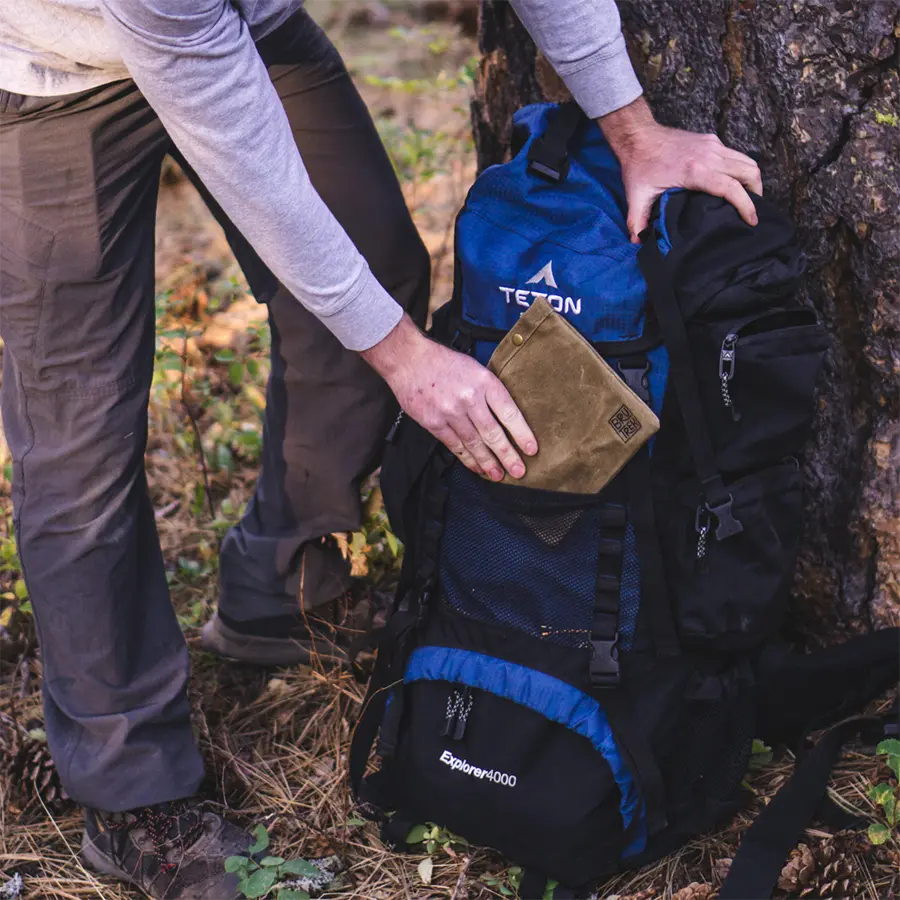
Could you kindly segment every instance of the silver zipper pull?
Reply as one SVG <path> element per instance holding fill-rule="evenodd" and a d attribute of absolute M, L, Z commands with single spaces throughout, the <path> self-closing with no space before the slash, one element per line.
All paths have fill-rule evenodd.
<path fill-rule="evenodd" d="M 730 393 L 729 383 L 734 378 L 736 362 L 736 348 L 738 340 L 738 335 L 730 332 L 723 341 L 721 348 L 719 360 L 719 376 L 723 401 L 730 412 L 734 422 L 740 421 L 741 416 L 737 411 Z"/>
<path fill-rule="evenodd" d="M 444 726 L 441 732 L 441 737 L 449 737 L 453 731 L 462 703 L 462 699 L 459 691 L 454 688 L 448 696 Z"/>
<path fill-rule="evenodd" d="M 401 409 L 398 414 L 385 440 L 389 443 L 394 443 L 400 425 L 403 419 L 405 414 L 404 410 Z"/>
<path fill-rule="evenodd" d="M 711 525 L 711 517 L 709 511 L 702 505 L 698 506 L 695 521 L 695 529 L 698 535 L 695 565 L 697 571 L 704 574 L 708 572 L 707 555 L 708 537 Z"/>
<path fill-rule="evenodd" d="M 467 686 L 465 686 L 460 697 L 460 703 L 456 718 L 456 725 L 452 736 L 454 741 L 461 741 L 464 736 L 468 719 L 474 704 L 474 698 L 471 689 Z"/>

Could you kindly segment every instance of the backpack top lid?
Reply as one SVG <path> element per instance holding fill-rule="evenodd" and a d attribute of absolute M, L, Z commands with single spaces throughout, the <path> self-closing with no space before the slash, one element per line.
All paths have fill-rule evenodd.
<path fill-rule="evenodd" d="M 569 171 L 565 181 L 554 183 L 528 171 L 528 150 L 560 108 L 555 104 L 535 104 L 519 110 L 514 117 L 514 156 L 509 162 L 488 168 L 473 184 L 458 223 L 456 246 L 460 268 L 463 319 L 469 324 L 506 333 L 537 296 L 542 296 L 592 342 L 633 340 L 641 336 L 644 327 L 645 283 L 637 264 L 638 246 L 630 243 L 626 222 L 626 202 L 619 164 L 598 126 L 585 118 L 569 143 Z"/>
<path fill-rule="evenodd" d="M 538 296 L 542 296 L 593 343 L 620 342 L 641 338 L 645 327 L 646 285 L 637 261 L 640 245 L 631 244 L 626 223 L 627 205 L 620 165 L 596 123 L 584 117 L 568 144 L 568 173 L 564 180 L 551 181 L 529 170 L 529 151 L 559 113 L 558 104 L 545 103 L 526 106 L 513 116 L 513 157 L 509 162 L 489 167 L 473 184 L 458 220 L 456 246 L 462 318 L 470 325 L 505 334 Z M 760 223 L 755 229 L 745 223 L 729 201 L 701 193 L 672 188 L 660 197 L 654 228 L 660 250 L 666 255 L 677 244 L 683 261 L 677 291 L 684 315 L 693 318 L 719 292 L 732 287 L 775 298 L 795 289 L 803 273 L 806 261 L 798 246 L 793 225 L 777 207 L 759 196 L 754 198 Z"/>

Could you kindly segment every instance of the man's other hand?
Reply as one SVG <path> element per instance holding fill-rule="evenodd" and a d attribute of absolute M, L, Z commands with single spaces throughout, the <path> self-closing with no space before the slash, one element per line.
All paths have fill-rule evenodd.
<path fill-rule="evenodd" d="M 758 218 L 748 190 L 761 196 L 763 190 L 760 172 L 756 163 L 746 155 L 727 147 L 713 134 L 700 134 L 667 127 L 656 122 L 645 100 L 640 97 L 632 103 L 599 119 L 599 124 L 621 164 L 628 206 L 628 226 L 632 242 L 637 243 L 641 232 L 648 224 L 654 202 L 666 189 L 679 187 L 708 193 L 725 199 L 734 205 L 744 220 L 751 225 L 757 225 Z"/>
<path fill-rule="evenodd" d="M 405 412 L 440 440 L 472 471 L 495 481 L 502 481 L 504 468 L 515 478 L 521 478 L 525 472 L 524 464 L 508 435 L 526 456 L 537 453 L 537 440 L 502 382 L 472 358 L 448 349 L 426 338 L 406 315 L 394 330 L 380 342 L 362 353 L 363 358 L 386 380 Z"/>

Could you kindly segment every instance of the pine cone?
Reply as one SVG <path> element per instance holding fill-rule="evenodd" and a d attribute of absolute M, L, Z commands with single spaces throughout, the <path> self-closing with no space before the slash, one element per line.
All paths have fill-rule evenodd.
<path fill-rule="evenodd" d="M 693 882 L 673 894 L 672 900 L 710 900 L 714 892 L 714 888 L 710 885 L 696 882 Z"/>
<path fill-rule="evenodd" d="M 815 872 L 815 861 L 809 847 L 801 842 L 796 849 L 792 850 L 788 862 L 783 868 L 777 885 L 779 889 L 791 892 L 805 889 L 813 879 Z"/>
<path fill-rule="evenodd" d="M 42 729 L 37 727 L 26 729 L 10 717 L 3 715 L 0 719 L 0 788 L 9 799 L 18 805 L 24 807 L 37 800 L 38 794 L 49 809 L 57 813 L 64 811 L 71 803 L 61 783 Z"/>
<path fill-rule="evenodd" d="M 837 900 L 851 900 L 859 894 L 859 885 L 855 876 L 855 868 L 852 857 L 853 836 L 839 834 L 823 840 L 813 851 L 816 862 L 815 896 Z"/>
<path fill-rule="evenodd" d="M 852 855 L 855 837 L 850 833 L 830 836 L 811 848 L 805 844 L 801 844 L 794 850 L 778 881 L 778 887 L 802 898 L 827 898 L 831 900 L 850 900 L 860 895 Z"/>
<path fill-rule="evenodd" d="M 715 860 L 713 866 L 713 876 L 720 882 L 724 882 L 728 875 L 733 861 L 731 858 L 722 858 Z"/>

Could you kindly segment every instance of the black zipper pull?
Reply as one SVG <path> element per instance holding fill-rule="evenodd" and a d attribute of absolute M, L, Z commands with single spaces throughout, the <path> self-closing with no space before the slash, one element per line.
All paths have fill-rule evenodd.
<path fill-rule="evenodd" d="M 709 511 L 702 505 L 697 508 L 695 520 L 695 529 L 698 535 L 695 565 L 695 570 L 702 574 L 707 574 L 709 570 L 707 557 L 708 537 L 711 525 L 711 517 Z"/>
<path fill-rule="evenodd" d="M 734 333 L 728 333 L 723 341 L 721 348 L 719 360 L 719 375 L 723 402 L 730 412 L 734 422 L 739 422 L 741 417 L 735 406 L 730 393 L 729 383 L 734 378 L 736 362 L 736 348 L 739 336 Z"/>
<path fill-rule="evenodd" d="M 474 704 L 474 698 L 470 687 L 465 686 L 460 695 L 460 701 L 456 719 L 456 724 L 453 732 L 452 739 L 456 741 L 461 741 L 464 736 L 468 719 Z"/>

